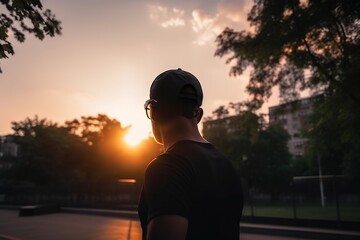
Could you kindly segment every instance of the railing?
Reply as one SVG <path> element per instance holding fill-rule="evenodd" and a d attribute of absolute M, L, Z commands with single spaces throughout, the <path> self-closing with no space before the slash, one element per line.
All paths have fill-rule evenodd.
<path fill-rule="evenodd" d="M 314 179 L 309 179 L 306 181 L 297 181 L 293 182 L 288 190 L 277 196 L 272 198 L 267 194 L 260 191 L 254 186 L 250 188 L 244 185 L 244 207 L 243 216 L 250 217 L 270 217 L 290 219 L 306 219 L 360 222 L 360 191 L 356 185 L 352 184 L 343 179 L 332 178 L 323 181 L 324 203 L 324 207 L 322 204 L 318 180 Z M 90 185 L 79 189 L 63 190 L 65 189 L 30 187 L 13 187 L 9 186 L 5 189 L 0 189 L 0 204 L 15 204 L 20 205 L 50 203 L 58 203 L 64 206 L 91 207 L 113 209 L 122 209 L 127 208 L 136 209 L 141 188 L 141 183 L 128 181 L 119 181 L 119 183 L 102 191 L 92 189 Z"/>
<path fill-rule="evenodd" d="M 307 219 L 360 222 L 360 193 L 357 187 L 349 183 L 345 179 L 331 178 L 324 179 L 322 188 L 323 196 L 319 187 L 319 179 L 313 178 L 308 178 L 303 181 L 294 181 L 288 190 L 275 198 L 271 198 L 269 195 L 263 194 L 255 188 L 244 187 L 245 191 L 245 203 L 243 215 L 253 217 L 273 217 L 293 219 Z"/>

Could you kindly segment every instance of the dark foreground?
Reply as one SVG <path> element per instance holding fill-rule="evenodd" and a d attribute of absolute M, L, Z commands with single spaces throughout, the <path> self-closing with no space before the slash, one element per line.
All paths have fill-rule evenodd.
<path fill-rule="evenodd" d="M 28 217 L 18 217 L 18 211 L 10 210 L 0 210 L 0 239 L 23 240 L 64 240 L 68 239 L 87 240 L 141 240 L 141 228 L 139 222 L 133 219 L 86 215 L 66 213 L 60 213 Z M 258 239 L 271 240 L 279 239 L 280 240 L 301 240 L 301 238 L 282 237 L 274 236 L 269 236 L 253 234 L 241 234 L 241 240 L 254 240 Z"/>
<path fill-rule="evenodd" d="M 76 239 L 80 240 L 85 239 L 119 239 L 141 239 L 141 234 L 139 222 L 135 220 L 124 219 L 120 219 L 112 217 L 93 216 L 64 213 L 59 213 L 28 217 L 18 217 L 18 211 L 6 210 L 0 210 L 0 236 L 11 237 L 17 239 L 45 240 L 52 239 Z"/>

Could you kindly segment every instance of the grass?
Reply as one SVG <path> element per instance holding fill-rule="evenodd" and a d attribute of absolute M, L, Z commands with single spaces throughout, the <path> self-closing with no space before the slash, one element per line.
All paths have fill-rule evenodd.
<path fill-rule="evenodd" d="M 296 210 L 297 218 L 302 219 L 309 219 L 332 220 L 337 220 L 337 214 L 335 206 L 328 206 L 324 207 L 318 206 L 297 206 Z M 254 216 L 269 217 L 294 218 L 294 212 L 292 206 L 254 206 L 253 210 L 254 212 Z M 340 220 L 345 221 L 353 221 L 360 222 L 360 206 L 340 206 Z M 250 206 L 244 206 L 243 216 L 251 216 L 251 210 Z"/>

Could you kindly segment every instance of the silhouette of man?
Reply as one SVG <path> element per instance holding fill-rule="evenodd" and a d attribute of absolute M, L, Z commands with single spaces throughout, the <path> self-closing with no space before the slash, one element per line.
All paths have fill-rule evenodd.
<path fill-rule="evenodd" d="M 150 98 L 144 105 L 146 113 L 152 124 L 153 133 L 156 141 L 164 146 L 165 152 L 154 159 L 147 167 L 139 204 L 139 215 L 143 232 L 143 239 L 153 240 L 172 239 L 239 239 L 239 226 L 243 205 L 241 186 L 239 178 L 231 163 L 210 143 L 203 138 L 199 132 L 197 125 L 201 119 L 204 111 L 200 108 L 203 98 L 201 85 L 197 78 L 189 72 L 179 69 L 165 71 L 156 77 L 150 88 Z"/>

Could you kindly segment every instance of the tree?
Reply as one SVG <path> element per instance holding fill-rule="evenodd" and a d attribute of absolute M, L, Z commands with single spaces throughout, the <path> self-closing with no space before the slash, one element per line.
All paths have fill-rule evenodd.
<path fill-rule="evenodd" d="M 82 169 L 84 160 L 83 155 L 85 151 L 85 145 L 80 138 L 70 133 L 69 129 L 60 126 L 56 123 L 35 116 L 34 118 L 27 118 L 23 121 L 16 122 L 12 122 L 13 135 L 20 147 L 20 155 L 14 167 L 10 169 L 10 178 L 34 183 L 38 185 L 67 186 L 73 181 L 79 181 L 83 179 Z"/>
<path fill-rule="evenodd" d="M 70 121 L 66 121 L 65 124 L 66 127 L 70 128 L 72 133 L 77 135 L 81 137 L 88 145 L 97 145 L 102 142 L 111 140 L 119 144 L 129 129 L 129 127 L 122 127 L 120 122 L 118 120 L 109 118 L 106 114 L 99 114 L 96 116 L 83 116 L 79 119 L 75 119 Z"/>
<path fill-rule="evenodd" d="M 289 186 L 291 172 L 289 164 L 291 156 L 287 148 L 287 143 L 289 136 L 284 129 L 272 127 L 264 129 L 262 117 L 249 111 L 242 111 L 235 115 L 219 118 L 215 110 L 214 115 L 215 119 L 208 118 L 204 121 L 203 130 L 204 137 L 211 142 L 218 148 L 234 163 L 243 179 L 249 186 L 270 194 L 274 199 Z M 236 105 L 230 104 L 228 108 L 232 109 Z M 226 109 L 222 105 L 221 109 Z"/>
<path fill-rule="evenodd" d="M 25 41 L 25 33 L 33 34 L 37 39 L 43 40 L 46 35 L 53 37 L 61 34 L 61 22 L 54 17 L 56 16 L 52 14 L 51 10 L 47 9 L 43 12 L 43 7 L 40 0 L 0 0 L 0 2 L 9 14 L 1 13 L 0 16 L 0 59 L 8 58 L 9 54 L 13 55 L 15 53 L 12 45 L 9 39 L 12 36 L 21 43 Z M 0 72 L 1 74 L 1 67 Z"/>
<path fill-rule="evenodd" d="M 221 105 L 221 106 L 217 108 L 217 109 L 213 111 L 213 115 L 218 119 L 225 118 L 229 115 L 229 110 L 223 105 Z"/>
<path fill-rule="evenodd" d="M 319 1 L 315 0 L 288 0 L 282 1 L 256 0 L 248 16 L 251 27 L 250 31 L 242 31 L 238 32 L 227 27 L 217 38 L 217 48 L 215 55 L 220 57 L 229 56 L 226 63 L 234 63 L 229 74 L 236 75 L 242 74 L 247 67 L 252 68 L 247 90 L 253 98 L 245 104 L 254 109 L 259 109 L 267 98 L 271 96 L 273 87 L 279 87 L 281 100 L 286 101 L 296 99 L 302 90 L 307 90 L 319 97 L 314 110 L 316 116 L 312 120 L 313 129 L 310 144 L 329 144 L 322 149 L 332 149 L 329 141 L 321 141 L 330 135 L 325 131 L 337 131 L 336 141 L 342 154 L 339 158 L 347 169 L 360 165 L 360 137 L 360 131 L 358 127 L 360 120 L 360 60 L 360 2 L 349 0 L 340 1 L 330 0 Z M 336 130 L 327 126 L 336 126 Z"/>
<path fill-rule="evenodd" d="M 204 137 L 213 143 L 218 147 L 225 152 L 229 153 L 231 152 L 232 157 L 235 161 L 238 157 L 240 158 L 246 153 L 236 144 L 245 145 L 249 144 L 245 142 L 253 142 L 257 139 L 259 131 L 262 127 L 262 116 L 259 116 L 250 111 L 242 110 L 240 112 L 240 108 L 235 108 L 235 104 L 231 103 L 226 107 L 221 105 L 217 110 L 213 111 L 213 116 L 206 118 L 203 123 L 203 133 Z M 235 115 L 229 116 L 229 113 L 235 109 Z"/>
<path fill-rule="evenodd" d="M 312 159 L 316 160 L 320 157 L 323 174 L 328 174 L 332 175 L 343 174 L 358 182 L 360 179 L 360 130 L 357 126 L 360 118 L 360 109 L 354 106 L 352 112 L 343 111 L 344 105 L 356 105 L 351 101 L 346 101 L 339 98 L 326 98 L 326 104 L 323 103 L 322 97 L 318 97 L 314 111 L 309 120 L 313 126 L 305 135 L 310 140 L 307 144 L 306 155 Z M 317 168 L 318 163 L 315 160 L 312 164 Z"/>
<path fill-rule="evenodd" d="M 46 193 L 51 192 L 59 194 L 72 192 L 95 197 L 105 194 L 119 193 L 119 191 L 130 191 L 128 187 L 120 186 L 118 180 L 122 178 L 135 178 L 137 183 L 132 186 L 131 192 L 136 193 L 140 191 L 141 184 L 145 169 L 149 162 L 162 152 L 162 146 L 158 145 L 152 137 L 143 140 L 141 144 L 135 148 L 131 148 L 124 143 L 124 136 L 130 127 L 122 127 L 119 121 L 102 114 L 94 116 L 83 116 L 78 119 L 67 121 L 63 126 L 43 118 L 35 117 L 12 123 L 13 134 L 11 135 L 19 146 L 19 156 L 13 159 L 2 158 L 3 161 L 11 160 L 12 168 L 0 170 L 0 180 L 16 192 L 20 189 L 16 183 L 26 183 L 28 192 L 39 191 Z"/>
<path fill-rule="evenodd" d="M 291 156 L 288 150 L 287 145 L 290 136 L 288 134 L 282 127 L 270 127 L 260 132 L 258 140 L 252 145 L 251 151 L 245 166 L 244 167 L 244 172 L 246 172 L 251 180 L 253 185 L 263 191 L 270 194 L 273 199 L 279 196 L 279 194 L 287 190 L 291 181 L 291 175 L 290 162 Z"/>
<path fill-rule="evenodd" d="M 289 0 L 283 1 L 257 0 L 248 16 L 248 20 L 253 28 L 249 31 L 237 32 L 227 27 L 217 38 L 217 48 L 215 55 L 221 57 L 231 54 L 226 63 L 237 63 L 232 66 L 230 74 L 235 75 L 242 74 L 247 67 L 253 68 L 247 90 L 253 97 L 253 101 L 257 103 L 255 107 L 261 107 L 263 101 L 271 95 L 272 87 L 276 86 L 280 87 L 282 97 L 291 99 L 297 96 L 300 89 L 322 90 L 324 92 L 342 91 L 355 102 L 360 103 L 359 84 L 356 80 L 360 71 L 360 26 L 359 22 L 360 10 L 360 2 L 348 0 L 342 1 L 327 0 L 323 1 L 311 1 Z"/>
<path fill-rule="evenodd" d="M 130 160 L 127 155 L 126 147 L 124 141 L 124 137 L 130 127 L 122 127 L 120 122 L 118 120 L 109 118 L 106 114 L 99 114 L 96 116 L 83 116 L 79 119 L 75 119 L 70 121 L 66 121 L 65 125 L 71 132 L 73 134 L 80 137 L 88 146 L 88 158 L 86 170 L 87 176 L 94 189 L 102 189 L 106 186 L 117 181 L 122 175 L 126 174 L 126 166 Z"/>

